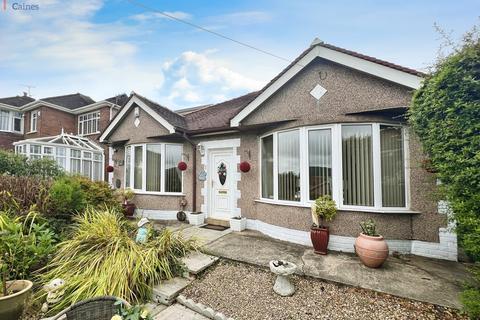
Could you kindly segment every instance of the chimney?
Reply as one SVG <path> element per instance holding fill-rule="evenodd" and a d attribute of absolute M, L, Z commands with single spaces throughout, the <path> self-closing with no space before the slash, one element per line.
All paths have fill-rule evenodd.
<path fill-rule="evenodd" d="M 27 92 L 23 91 L 23 95 L 24 97 L 28 97 L 28 96 Z"/>

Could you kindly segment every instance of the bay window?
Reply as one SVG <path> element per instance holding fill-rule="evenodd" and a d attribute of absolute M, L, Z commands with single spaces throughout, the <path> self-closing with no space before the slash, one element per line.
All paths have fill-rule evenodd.
<path fill-rule="evenodd" d="M 137 191 L 148 193 L 167 193 L 178 194 L 182 192 L 182 172 L 176 167 L 182 159 L 183 146 L 175 144 L 155 143 L 143 144 L 128 146 L 125 149 L 125 187 L 132 188 Z"/>
<path fill-rule="evenodd" d="M 261 165 L 260 172 L 261 198 L 268 202 L 306 206 L 310 206 L 312 201 L 323 195 L 331 195 L 340 209 L 375 211 L 408 210 L 406 159 L 407 142 L 405 128 L 399 125 L 370 123 L 366 124 L 337 124 L 314 127 L 306 127 L 269 134 L 260 138 Z"/>
<path fill-rule="evenodd" d="M 22 133 L 23 131 L 23 118 L 22 113 L 14 111 L 6 110 L 0 110 L 0 131 L 13 132 L 18 133 Z"/>

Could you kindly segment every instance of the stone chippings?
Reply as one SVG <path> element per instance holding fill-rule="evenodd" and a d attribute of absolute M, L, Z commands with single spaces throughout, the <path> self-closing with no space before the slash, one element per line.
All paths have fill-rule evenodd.
<path fill-rule="evenodd" d="M 430 304 L 397 297 L 368 290 L 334 284 L 316 279 L 297 276 L 291 276 L 297 290 L 293 297 L 280 297 L 274 293 L 272 288 L 276 276 L 267 270 L 245 264 L 221 261 L 217 266 L 209 270 L 202 277 L 191 284 L 183 293 L 186 298 L 202 304 L 237 320 L 247 319 L 251 320 L 308 319 L 445 319 L 468 319 L 455 310 Z"/>

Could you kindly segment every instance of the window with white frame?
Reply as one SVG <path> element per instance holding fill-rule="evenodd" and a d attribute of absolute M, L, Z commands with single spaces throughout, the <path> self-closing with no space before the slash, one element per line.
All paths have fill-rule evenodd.
<path fill-rule="evenodd" d="M 153 143 L 151 144 L 142 144 L 127 146 L 125 149 L 125 186 L 134 190 L 148 193 L 182 193 L 182 173 L 177 167 L 178 163 L 182 160 L 183 145 L 160 143 Z"/>
<path fill-rule="evenodd" d="M 85 135 L 99 133 L 100 131 L 99 127 L 100 115 L 100 111 L 96 111 L 90 113 L 79 115 L 78 120 L 78 134 L 81 135 Z"/>
<path fill-rule="evenodd" d="M 18 133 L 22 133 L 23 131 L 23 118 L 22 113 L 14 111 L 8 110 L 0 110 L 0 131 L 14 132 Z"/>
<path fill-rule="evenodd" d="M 38 119 L 38 110 L 36 110 L 31 112 L 30 127 L 30 132 L 35 132 L 37 131 Z"/>
<path fill-rule="evenodd" d="M 261 199 L 282 203 L 296 203 L 309 207 L 310 202 L 323 195 L 331 195 L 340 208 L 370 210 L 408 210 L 406 174 L 406 129 L 399 125 L 369 123 L 365 124 L 339 124 L 314 127 L 307 127 L 273 133 L 260 138 L 261 164 Z"/>

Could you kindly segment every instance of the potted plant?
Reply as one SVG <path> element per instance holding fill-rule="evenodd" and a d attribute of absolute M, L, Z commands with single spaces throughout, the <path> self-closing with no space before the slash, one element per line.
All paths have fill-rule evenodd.
<path fill-rule="evenodd" d="M 23 312 L 25 303 L 30 293 L 33 283 L 27 280 L 13 280 L 7 281 L 7 265 L 0 259 L 1 280 L 0 299 L 0 319 L 4 319 L 15 320 L 20 319 Z"/>
<path fill-rule="evenodd" d="M 360 223 L 362 231 L 355 241 L 355 251 L 364 265 L 371 268 L 377 268 L 381 266 L 387 258 L 389 254 L 389 249 L 387 244 L 384 238 L 376 232 L 376 225 L 374 219 L 369 219 Z"/>
<path fill-rule="evenodd" d="M 135 213 L 136 205 L 133 203 L 131 201 L 135 195 L 135 194 L 133 190 L 129 188 L 125 188 L 120 191 L 120 195 L 122 199 L 122 205 L 124 212 L 125 216 L 129 217 L 133 217 L 134 213 Z"/>
<path fill-rule="evenodd" d="M 204 224 L 205 216 L 206 215 L 202 212 L 190 212 L 192 213 L 188 213 L 188 218 L 189 224 L 195 225 L 196 226 Z"/>
<path fill-rule="evenodd" d="M 246 229 L 246 222 L 247 222 L 246 218 L 238 216 L 230 218 L 230 227 L 233 231 L 240 232 Z"/>
<path fill-rule="evenodd" d="M 328 226 L 324 226 L 324 221 L 331 221 L 335 216 L 337 212 L 336 204 L 334 200 L 329 195 L 325 195 L 316 199 L 312 206 L 311 212 L 313 224 L 311 228 L 311 239 L 314 249 L 315 253 L 324 255 L 327 254 L 327 250 L 329 239 L 329 231 Z"/>

